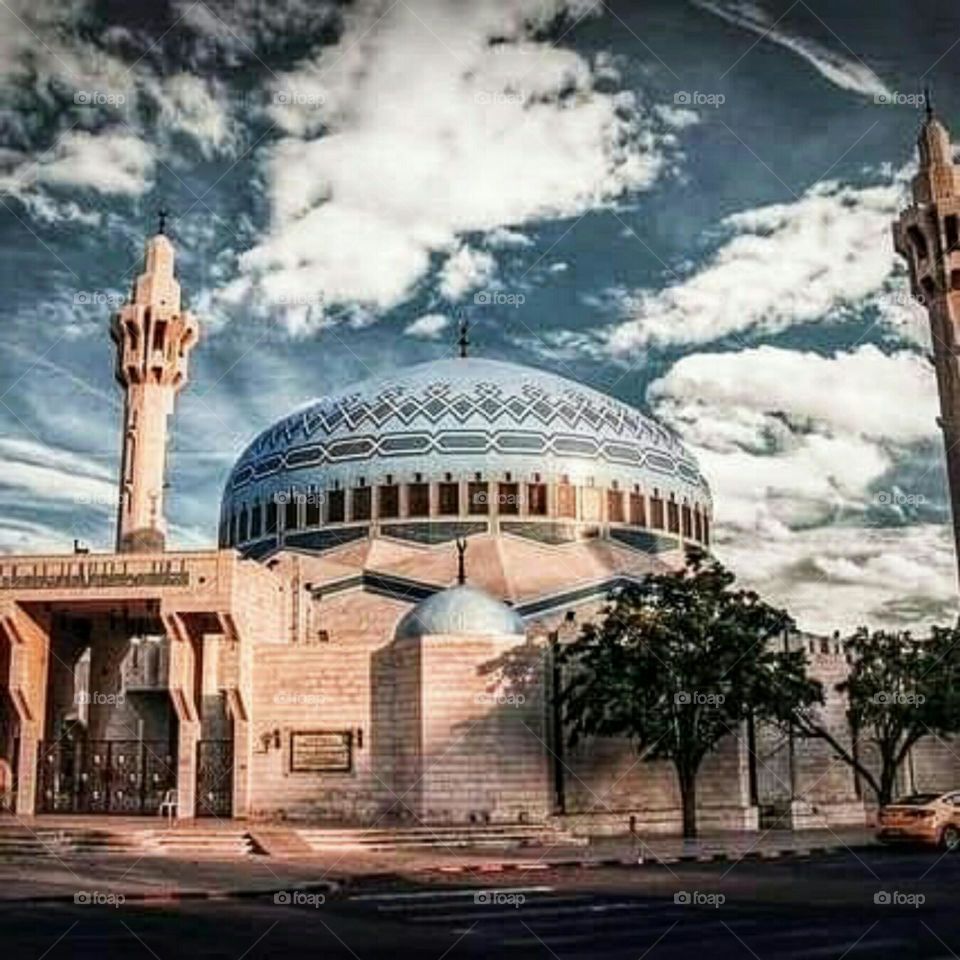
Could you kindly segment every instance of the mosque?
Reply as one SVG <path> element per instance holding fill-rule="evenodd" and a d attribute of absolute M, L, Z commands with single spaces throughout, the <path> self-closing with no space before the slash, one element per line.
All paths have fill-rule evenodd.
<path fill-rule="evenodd" d="M 166 447 L 177 394 L 187 385 L 190 353 L 201 339 L 201 325 L 182 306 L 173 245 L 162 226 L 147 242 L 142 272 L 111 326 L 124 405 L 116 551 L 106 554 L 0 556 L 0 769 L 7 770 L 3 803 L 17 814 L 135 814 L 304 820 L 357 824 L 559 824 L 578 833 L 679 830 L 679 791 L 670 765 L 643 761 L 627 741 L 603 738 L 569 748 L 554 697 L 561 675 L 555 651 L 601 610 L 611 589 L 681 563 L 687 543 L 710 549 L 713 519 L 710 489 L 693 456 L 669 430 L 617 399 L 544 370 L 472 356 L 464 329 L 458 355 L 370 379 L 309 402 L 254 438 L 225 480 L 216 549 L 167 551 L 163 505 Z M 747 729 L 731 734 L 705 764 L 698 784 L 699 822 L 706 829 L 864 822 L 866 800 L 856 777 L 822 745 Z M 836 641 L 793 634 L 777 642 L 805 645 L 812 670 L 830 689 L 827 710 L 843 737 L 844 706 L 832 689 L 847 667 Z M 910 760 L 909 784 L 955 774 L 956 763 L 931 747 Z"/>

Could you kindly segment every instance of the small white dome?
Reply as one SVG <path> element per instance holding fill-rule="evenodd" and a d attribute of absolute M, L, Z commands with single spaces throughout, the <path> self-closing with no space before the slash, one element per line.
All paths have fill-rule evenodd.
<path fill-rule="evenodd" d="M 434 594 L 406 613 L 397 626 L 395 633 L 395 639 L 408 639 L 431 635 L 456 635 L 525 636 L 525 628 L 522 618 L 508 606 L 481 590 L 468 585 L 459 585 Z"/>

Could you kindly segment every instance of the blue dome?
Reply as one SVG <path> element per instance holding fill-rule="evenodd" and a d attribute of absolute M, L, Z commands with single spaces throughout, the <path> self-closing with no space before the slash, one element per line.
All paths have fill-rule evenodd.
<path fill-rule="evenodd" d="M 454 480 L 473 479 L 476 474 L 532 476 L 534 472 L 569 477 L 570 482 L 629 490 L 636 484 L 708 506 L 711 494 L 696 462 L 674 434 L 633 407 L 590 388 L 548 372 L 504 362 L 476 358 L 454 359 L 419 364 L 391 376 L 376 377 L 307 404 L 262 433 L 241 456 L 227 482 L 222 513 L 228 518 L 236 504 L 275 497 L 292 490 L 325 490 L 381 483 L 387 474 L 409 482 L 417 474 L 434 481 L 449 476 Z"/>
<path fill-rule="evenodd" d="M 411 639 L 431 635 L 525 636 L 524 622 L 515 611 L 483 591 L 468 585 L 458 585 L 430 596 L 405 614 L 396 628 L 395 635 L 396 640 Z"/>

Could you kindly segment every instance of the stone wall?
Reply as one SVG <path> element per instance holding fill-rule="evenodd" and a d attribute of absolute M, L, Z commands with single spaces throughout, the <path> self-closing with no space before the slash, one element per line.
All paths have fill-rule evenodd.
<path fill-rule="evenodd" d="M 392 791 L 392 753 L 396 743 L 384 704 L 393 680 L 377 653 L 391 638 L 394 625 L 408 605 L 355 590 L 314 604 L 310 620 L 317 626 L 298 643 L 268 638 L 251 646 L 251 729 L 249 755 L 249 812 L 255 816 L 311 817 L 336 821 L 371 822 L 389 812 L 394 799 Z M 291 769 L 292 734 L 314 731 L 344 732 L 352 736 L 352 768 L 345 772 L 302 772 Z"/>
<path fill-rule="evenodd" d="M 398 677 L 395 705 L 398 732 L 402 731 L 412 744 L 419 741 L 420 751 L 404 749 L 396 769 L 398 788 L 415 781 L 417 791 L 408 795 L 406 804 L 417 818 L 428 822 L 540 822 L 549 813 L 548 784 L 549 769 L 545 741 L 542 669 L 538 650 L 517 644 L 516 637 L 431 636 L 397 642 L 395 649 Z M 531 671 L 527 683 L 505 681 L 502 668 L 505 657 L 527 654 Z"/>
<path fill-rule="evenodd" d="M 632 820 L 636 831 L 647 834 L 678 833 L 682 824 L 679 784 L 672 764 L 668 761 L 648 761 L 639 756 L 634 746 L 620 739 L 593 738 L 564 753 L 565 809 L 564 820 L 575 832 L 587 834 L 628 832 Z M 697 783 L 698 821 L 702 829 L 754 829 L 757 824 L 757 811 L 749 803 L 746 739 L 731 737 L 723 739 L 717 751 L 705 757 Z"/>

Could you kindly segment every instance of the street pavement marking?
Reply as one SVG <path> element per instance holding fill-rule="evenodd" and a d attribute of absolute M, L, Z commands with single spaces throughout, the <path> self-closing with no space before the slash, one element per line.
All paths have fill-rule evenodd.
<path fill-rule="evenodd" d="M 436 911 L 442 911 L 464 906 L 459 902 L 452 902 L 449 899 L 434 903 L 423 902 L 415 903 L 391 903 L 378 906 L 378 910 L 383 913 L 390 913 L 409 912 L 415 910 L 419 912 Z M 525 900 L 524 908 L 530 904 L 545 904 L 568 903 L 588 901 L 592 899 L 589 895 L 567 895 L 555 897 L 541 896 L 534 896 Z M 488 891 L 474 891 L 486 893 Z M 498 904 L 489 904 L 493 907 Z M 477 903 L 478 907 L 483 905 Z"/>
<path fill-rule="evenodd" d="M 419 923 L 440 924 L 474 919 L 479 923 L 501 918 L 512 918 L 520 921 L 533 917 L 557 917 L 572 913 L 581 918 L 597 912 L 630 910 L 637 911 L 649 910 L 651 905 L 631 903 L 619 903 L 615 904 L 587 906 L 577 905 L 536 908 L 530 909 L 526 905 L 505 910 L 449 914 L 437 916 L 410 916 L 411 923 Z M 550 901 L 539 901 L 546 904 Z"/>
<path fill-rule="evenodd" d="M 497 895 L 536 893 L 553 893 L 556 888 L 549 886 L 533 886 L 531 887 L 502 887 L 490 888 L 476 887 L 445 891 L 426 891 L 354 895 L 347 898 L 353 901 L 364 901 L 369 902 L 403 900 L 415 901 L 443 897 L 451 898 L 473 896 L 478 893 L 485 892 L 489 889 L 494 890 Z"/>
<path fill-rule="evenodd" d="M 716 934 L 716 921 L 701 923 L 686 923 L 678 927 L 679 920 L 670 924 L 665 919 L 653 925 L 648 924 L 641 927 L 621 928 L 609 931 L 615 936 L 606 936 L 604 930 L 593 930 L 582 935 L 554 936 L 548 931 L 533 937 L 509 938 L 498 941 L 501 946 L 512 947 L 539 945 L 550 949 L 583 944 L 596 948 L 599 940 L 608 941 L 614 939 L 622 942 L 628 937 L 631 944 L 676 928 L 687 934 L 710 930 Z M 755 920 L 737 922 L 738 929 L 758 926 L 761 921 Z"/>

